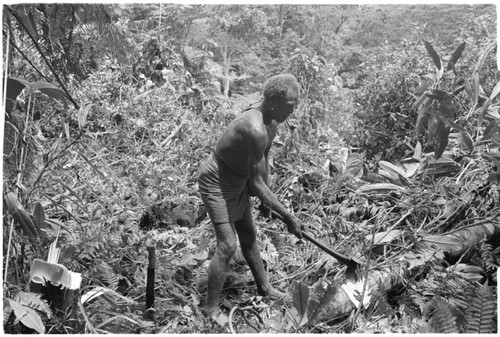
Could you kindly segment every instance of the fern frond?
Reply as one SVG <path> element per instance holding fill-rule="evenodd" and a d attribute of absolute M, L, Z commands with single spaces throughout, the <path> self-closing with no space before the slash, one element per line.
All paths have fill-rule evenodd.
<path fill-rule="evenodd" d="M 497 267 L 496 263 L 495 262 L 495 258 L 492 245 L 484 242 L 481 242 L 480 248 L 480 252 L 481 260 L 483 264 L 485 269 L 489 271 L 496 271 Z"/>
<path fill-rule="evenodd" d="M 466 310 L 469 304 L 469 297 L 466 293 L 462 293 L 458 292 L 454 294 L 453 293 L 453 297 L 450 297 L 449 300 L 450 305 L 457 308 L 457 309 L 462 311 L 463 312 Z M 459 289 L 461 288 L 457 288 L 455 289 Z"/>
<path fill-rule="evenodd" d="M 490 287 L 484 285 L 479 288 L 476 296 L 472 300 L 465 314 L 466 319 L 467 333 L 491 333 L 495 331 L 496 307 L 496 301 Z"/>
<path fill-rule="evenodd" d="M 432 316 L 429 323 L 433 330 L 437 333 L 459 333 L 459 329 L 456 322 L 456 316 L 453 307 L 445 300 L 439 297 L 435 297 L 432 301 L 433 305 Z"/>
<path fill-rule="evenodd" d="M 366 308 L 367 318 L 375 315 L 380 316 L 391 317 L 396 313 L 390 304 L 389 305 L 388 298 L 389 298 L 388 291 L 384 285 L 382 280 L 378 280 L 375 287 L 372 289 L 371 294 L 370 305 Z"/>
<path fill-rule="evenodd" d="M 103 261 L 97 266 L 101 276 L 100 278 L 106 286 L 107 286 L 111 289 L 115 291 L 118 286 L 119 277 L 114 271 L 112 267 L 107 263 Z"/>
<path fill-rule="evenodd" d="M 14 296 L 14 300 L 25 306 L 26 306 L 38 311 L 43 312 L 47 315 L 48 318 L 51 318 L 53 315 L 52 311 L 48 305 L 46 301 L 41 298 L 42 294 L 28 293 L 20 291 Z"/>

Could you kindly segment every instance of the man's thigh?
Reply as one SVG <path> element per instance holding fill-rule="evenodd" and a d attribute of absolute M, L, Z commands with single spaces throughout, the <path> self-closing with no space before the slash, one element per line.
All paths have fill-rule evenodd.
<path fill-rule="evenodd" d="M 236 232 L 234 224 L 228 223 L 230 222 L 225 222 L 217 223 L 213 222 L 213 225 L 218 243 L 224 243 L 230 245 L 235 243 L 236 241 Z"/>
<path fill-rule="evenodd" d="M 238 234 L 241 243 L 253 242 L 255 240 L 257 232 L 255 224 L 252 217 L 251 209 L 249 206 L 244 212 L 242 217 L 243 218 L 235 222 L 235 228 Z"/>

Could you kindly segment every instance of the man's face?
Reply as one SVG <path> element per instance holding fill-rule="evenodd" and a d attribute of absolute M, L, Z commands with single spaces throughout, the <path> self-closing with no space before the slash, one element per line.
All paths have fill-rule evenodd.
<path fill-rule="evenodd" d="M 284 122 L 293 112 L 297 104 L 298 100 L 298 92 L 296 88 L 290 87 L 287 91 L 287 93 L 282 103 L 276 104 L 275 108 L 274 119 L 279 123 Z"/>

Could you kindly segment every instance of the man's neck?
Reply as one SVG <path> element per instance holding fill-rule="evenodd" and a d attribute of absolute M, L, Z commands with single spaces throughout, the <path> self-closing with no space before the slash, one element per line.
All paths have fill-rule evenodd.
<path fill-rule="evenodd" d="M 274 119 L 269 115 L 271 115 L 269 109 L 271 108 L 263 102 L 262 103 L 260 106 L 260 110 L 263 116 L 263 121 L 265 126 L 269 127 L 270 126 L 274 123 L 276 123 Z"/>

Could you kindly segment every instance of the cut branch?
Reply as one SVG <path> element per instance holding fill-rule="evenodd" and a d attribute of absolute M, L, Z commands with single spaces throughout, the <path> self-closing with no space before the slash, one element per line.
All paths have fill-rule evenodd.
<path fill-rule="evenodd" d="M 175 138 L 182 128 L 188 122 L 187 118 L 183 120 L 182 120 L 181 124 L 175 129 L 174 129 L 168 137 L 163 141 L 162 142 L 160 146 L 163 147 L 169 145 L 174 138 Z"/>

